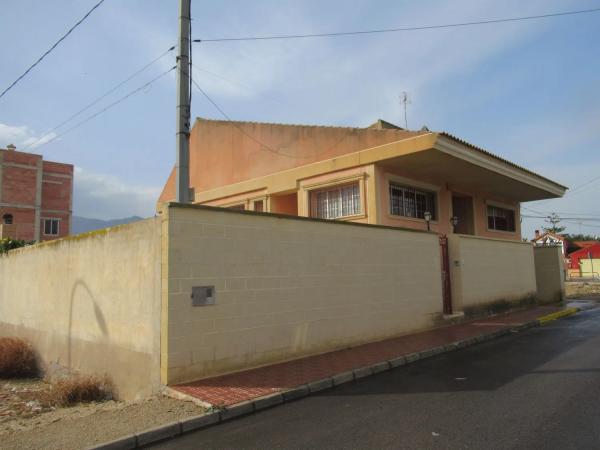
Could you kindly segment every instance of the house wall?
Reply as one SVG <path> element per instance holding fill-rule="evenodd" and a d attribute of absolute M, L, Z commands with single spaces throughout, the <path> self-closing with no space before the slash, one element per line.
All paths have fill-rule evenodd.
<path fill-rule="evenodd" d="M 275 124 L 250 122 L 238 122 L 198 119 L 193 126 L 190 137 L 190 181 L 196 192 L 200 192 L 278 172 L 403 139 L 425 133 L 393 129 L 357 128 L 321 126 Z M 160 202 L 174 201 L 174 178 L 171 174 L 160 197 Z"/>
<path fill-rule="evenodd" d="M 565 276 L 562 249 L 560 246 L 534 246 L 533 249 L 536 277 L 537 295 L 537 301 L 542 304 L 547 303 L 555 303 L 560 302 L 565 298 L 564 281 Z"/>
<path fill-rule="evenodd" d="M 48 240 L 66 236 L 70 233 L 71 222 L 73 180 L 73 165 L 44 161 L 40 155 L 16 151 L 0 150 L 0 219 L 5 214 L 13 214 L 15 229 L 12 238 L 27 240 Z M 60 222 L 58 235 L 44 235 L 43 230 L 43 218 L 58 218 Z"/>
<path fill-rule="evenodd" d="M 450 269 L 452 289 L 452 301 L 455 312 L 462 311 L 466 313 L 484 310 L 499 302 L 506 302 L 515 303 L 532 300 L 536 295 L 536 278 L 532 244 L 528 243 L 453 234 L 448 236 Z"/>
<path fill-rule="evenodd" d="M 579 264 L 580 262 L 580 272 L 582 277 L 600 277 L 600 259 L 596 258 L 590 259 L 580 259 Z"/>
<path fill-rule="evenodd" d="M 463 196 L 468 196 L 472 198 L 473 209 L 474 235 L 479 236 L 520 241 L 521 232 L 520 223 L 520 212 L 519 203 L 478 192 L 459 186 L 451 186 L 443 179 L 428 177 L 416 177 L 408 171 L 404 170 L 400 167 L 389 167 L 378 163 L 375 167 L 375 176 L 377 180 L 379 211 L 377 223 L 382 225 L 421 229 L 426 229 L 426 223 L 424 219 L 399 217 L 390 215 L 389 185 L 390 181 L 435 192 L 437 196 L 437 219 L 430 222 L 431 230 L 441 234 L 449 234 L 453 232 L 450 219 L 453 215 L 452 199 L 453 193 Z M 487 212 L 487 202 L 515 210 L 515 232 L 505 232 L 488 229 Z"/>
<path fill-rule="evenodd" d="M 86 373 L 107 374 L 115 384 L 118 397 L 125 399 L 136 399 L 156 392 L 159 387 L 160 354 L 159 349 L 161 294 L 161 230 L 160 219 L 149 219 L 143 221 L 53 241 L 12 251 L 0 258 L 0 335 L 21 337 L 32 342 L 46 369 L 51 372 L 63 366 Z"/>
<path fill-rule="evenodd" d="M 163 382 L 171 384 L 327 351 L 432 327 L 442 311 L 440 255 L 437 235 L 411 231 L 226 210 L 195 206 L 171 205 L 161 213 L 167 218 L 168 238 L 163 284 L 168 291 L 168 306 L 163 312 Z M 190 297 L 192 286 L 213 285 L 216 290 L 216 305 L 192 307 Z"/>

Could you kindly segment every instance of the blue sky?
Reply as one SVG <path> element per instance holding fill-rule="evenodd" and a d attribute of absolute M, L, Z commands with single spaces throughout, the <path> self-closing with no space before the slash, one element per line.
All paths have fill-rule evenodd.
<path fill-rule="evenodd" d="M 233 119 L 297 123 L 366 126 L 378 118 L 401 124 L 404 120 L 398 94 L 407 90 L 412 101 L 408 110 L 408 127 L 444 130 L 574 188 L 600 174 L 600 13 L 590 15 L 455 29 L 349 37 L 277 41 L 201 43 L 194 46 L 194 77 Z M 177 31 L 177 2 L 160 0 L 107 0 L 76 31 L 0 101 L 0 148 L 12 142 L 20 149 L 174 45 Z M 48 144 L 29 149 L 48 159 L 73 163 L 76 167 L 74 211 L 78 215 L 106 219 L 134 215 L 152 215 L 157 197 L 173 165 L 175 138 L 175 79 L 173 73 L 72 132 Z M 600 7 L 600 1 L 539 0 L 521 1 L 466 0 L 378 1 L 192 1 L 194 38 L 336 31 L 436 24 Z M 97 0 L 3 1 L 0 21 L 1 89 L 10 83 L 93 5 Z M 565 212 L 564 216 L 600 215 L 600 181 L 562 199 L 524 205 L 546 215 L 552 211 Z M 148 81 L 175 64 L 172 52 L 85 114 L 82 119 Z M 191 115 L 222 118 L 195 90 Z M 566 223 L 569 232 L 600 234 L 600 222 Z M 523 230 L 529 235 L 543 223 L 543 219 L 524 219 Z"/>

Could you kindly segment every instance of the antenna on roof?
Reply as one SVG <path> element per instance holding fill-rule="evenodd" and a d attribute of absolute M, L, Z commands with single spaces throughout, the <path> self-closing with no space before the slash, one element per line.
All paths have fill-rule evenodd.
<path fill-rule="evenodd" d="M 408 96 L 408 93 L 405 91 L 403 91 L 400 96 L 400 100 L 401 104 L 403 104 L 404 111 L 404 115 L 405 129 L 408 129 L 407 118 L 407 104 L 408 104 L 412 103 Z"/>

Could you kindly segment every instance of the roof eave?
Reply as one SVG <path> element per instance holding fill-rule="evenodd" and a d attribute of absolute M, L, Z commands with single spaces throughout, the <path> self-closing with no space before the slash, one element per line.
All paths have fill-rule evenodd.
<path fill-rule="evenodd" d="M 494 154 L 444 132 L 438 132 L 436 142 L 433 146 L 438 150 L 471 163 L 490 170 L 545 191 L 553 197 L 557 198 L 563 196 L 568 188 L 562 185 L 542 176 L 517 165 Z"/>

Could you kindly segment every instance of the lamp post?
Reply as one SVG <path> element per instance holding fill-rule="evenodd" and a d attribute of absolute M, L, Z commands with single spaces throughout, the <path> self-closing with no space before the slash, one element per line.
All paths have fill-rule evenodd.
<path fill-rule="evenodd" d="M 428 211 L 425 211 L 424 214 L 424 218 L 426 222 L 427 226 L 427 231 L 430 231 L 430 222 L 432 218 L 432 213 Z"/>
<path fill-rule="evenodd" d="M 452 216 L 450 219 L 451 224 L 453 229 L 453 234 L 455 231 L 455 227 L 457 226 L 458 222 L 458 217 L 456 216 Z"/>

